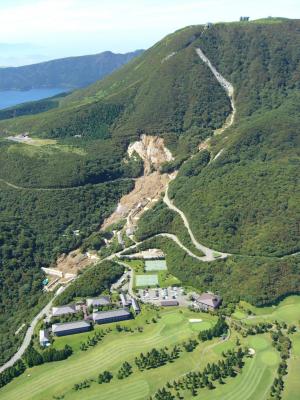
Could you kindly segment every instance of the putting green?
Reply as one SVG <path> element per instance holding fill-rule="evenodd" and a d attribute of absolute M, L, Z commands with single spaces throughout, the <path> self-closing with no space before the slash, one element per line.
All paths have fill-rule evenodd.
<path fill-rule="evenodd" d="M 249 339 L 249 343 L 250 347 L 253 347 L 256 351 L 259 350 L 263 350 L 269 346 L 269 344 L 267 340 L 264 337 L 260 336 L 251 336 Z"/>
<path fill-rule="evenodd" d="M 192 330 L 196 332 L 198 332 L 209 329 L 213 326 L 212 325 L 209 321 L 201 321 L 203 322 L 191 323 L 191 322 L 189 323 Z"/>
<path fill-rule="evenodd" d="M 247 315 L 243 312 L 239 310 L 238 310 L 236 311 L 235 311 L 233 315 L 232 316 L 232 317 L 237 319 L 240 320 L 246 318 Z"/>
<path fill-rule="evenodd" d="M 162 320 L 164 323 L 174 325 L 172 324 L 177 324 L 183 321 L 184 319 L 184 315 L 179 312 L 171 312 L 167 313 L 162 316 Z"/>
<path fill-rule="evenodd" d="M 265 351 L 263 351 L 260 355 L 261 361 L 266 365 L 271 366 L 275 365 L 279 362 L 279 358 L 278 354 L 273 351 L 269 350 Z"/>
<path fill-rule="evenodd" d="M 257 349 L 257 353 L 251 358 L 246 358 L 242 372 L 233 379 L 226 379 L 226 384 L 222 385 L 217 385 L 215 389 L 213 390 L 204 389 L 200 390 L 197 399 L 210 400 L 266 400 L 275 375 L 279 360 L 279 357 L 275 349 L 271 345 L 271 339 L 267 336 L 257 338 L 264 340 L 256 342 L 265 345 L 267 350 L 261 350 Z M 224 343 L 221 343 L 212 349 L 214 353 L 219 354 L 224 351 L 234 348 L 234 341 Z M 184 395 L 184 400 L 190 400 L 195 399 L 189 393 L 185 392 Z M 268 363 L 263 362 L 261 356 L 264 352 Z M 245 344 L 250 346 L 249 337 L 245 339 Z M 275 363 L 271 365 L 271 359 Z M 253 337 L 250 338 L 252 341 Z"/>

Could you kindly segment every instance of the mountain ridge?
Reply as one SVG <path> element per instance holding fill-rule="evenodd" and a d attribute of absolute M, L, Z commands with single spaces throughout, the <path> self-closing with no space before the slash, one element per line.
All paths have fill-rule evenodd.
<path fill-rule="evenodd" d="M 4 67 L 0 69 L 0 90 L 26 90 L 40 88 L 53 88 L 57 87 L 65 89 L 74 89 L 86 86 L 97 80 L 101 79 L 143 52 L 143 50 L 135 50 L 135 51 L 122 54 L 109 51 L 105 51 L 100 53 L 88 55 L 67 57 L 29 65 L 17 67 Z"/>
<path fill-rule="evenodd" d="M 132 190 L 134 182 L 129 180 L 144 174 L 139 157 L 128 158 L 127 147 L 145 134 L 162 137 L 174 158 L 162 166 L 163 173 L 179 172 L 169 187 L 169 196 L 174 205 L 183 212 L 197 241 L 212 249 L 235 255 L 207 264 L 188 256 L 174 245 L 157 238 L 151 247 L 164 249 L 171 273 L 198 290 L 218 291 L 226 302 L 236 302 L 242 299 L 257 305 L 271 304 L 290 293 L 300 293 L 299 256 L 281 256 L 296 253 L 299 248 L 299 149 L 299 79 L 300 73 L 299 20 L 275 22 L 216 24 L 207 29 L 204 25 L 188 27 L 167 36 L 151 48 L 102 81 L 58 99 L 55 109 L 38 114 L 0 121 L 0 179 L 24 188 L 21 192 L 0 182 L 1 225 L 4 232 L 0 243 L 3 290 L 11 300 L 9 306 L 0 296 L 2 311 L 11 318 L 11 333 L 29 308 L 38 304 L 41 278 L 40 267 L 54 261 L 57 256 L 81 245 L 116 208 L 121 197 Z M 151 213 L 140 218 L 139 227 L 148 238 L 159 232 L 176 234 L 182 227 L 180 220 L 161 206 L 154 209 L 159 226 L 154 226 Z M 224 125 L 232 111 L 231 102 L 211 71 L 196 53 L 199 47 L 220 74 L 233 85 L 236 111 L 234 122 L 221 136 L 213 134 Z M 12 142 L 8 136 L 28 131 L 39 145 Z M 7 280 L 12 264 L 19 281 Z M 23 262 L 28 253 L 35 254 L 29 265 Z M 1 346 L 4 360 L 11 351 Z M 23 291 L 32 302 L 22 303 Z M 3 327 L 0 336 L 7 338 L 9 333 Z M 43 187 L 53 189 L 46 192 L 31 189 Z M 80 237 L 72 235 L 74 230 L 82 232 Z"/>

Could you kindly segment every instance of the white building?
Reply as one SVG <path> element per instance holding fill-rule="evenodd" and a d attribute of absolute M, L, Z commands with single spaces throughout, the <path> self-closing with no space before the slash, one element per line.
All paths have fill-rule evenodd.
<path fill-rule="evenodd" d="M 50 345 L 50 340 L 48 331 L 45 329 L 43 329 L 39 331 L 39 342 L 42 347 L 46 347 Z"/>

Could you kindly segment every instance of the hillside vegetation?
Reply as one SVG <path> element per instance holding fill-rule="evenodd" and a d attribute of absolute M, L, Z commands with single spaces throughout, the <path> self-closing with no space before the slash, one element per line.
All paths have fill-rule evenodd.
<path fill-rule="evenodd" d="M 99 54 L 59 59 L 26 66 L 2 68 L 0 70 L 0 90 L 26 90 L 40 88 L 60 88 L 73 89 L 86 86 L 98 80 L 103 78 L 135 57 L 142 53 L 142 49 L 137 51 L 121 54 L 115 54 L 109 51 L 103 52 Z"/>
<path fill-rule="evenodd" d="M 289 294 L 299 293 L 299 288 L 300 282 L 299 273 L 300 255 L 281 258 L 258 257 L 244 256 L 232 256 L 222 260 L 218 260 L 209 263 L 196 260 L 190 256 L 176 244 L 171 240 L 167 238 L 157 237 L 146 241 L 138 247 L 141 249 L 152 248 L 160 248 L 165 252 L 169 270 L 174 275 L 179 278 L 181 282 L 196 289 L 201 292 L 208 290 L 222 294 L 225 304 L 238 302 L 240 300 L 246 300 L 252 304 L 262 306 L 275 303 Z"/>
<path fill-rule="evenodd" d="M 56 98 L 55 108 L 45 112 L 0 121 L 0 147 L 1 211 L 0 222 L 13 230 L 0 241 L 1 257 L 1 271 L 5 271 L 1 280 L 2 308 L 18 322 L 32 305 L 21 301 L 23 292 L 37 303 L 41 297 L 39 268 L 54 259 L 59 252 L 66 252 L 78 244 L 73 235 L 63 236 L 74 229 L 82 229 L 82 240 L 89 235 L 115 207 L 121 195 L 131 190 L 133 183 L 129 178 L 139 176 L 144 171 L 138 157 L 129 161 L 126 147 L 143 133 L 163 136 L 176 161 L 163 167 L 167 170 L 181 167 L 169 191 L 174 202 L 186 215 L 198 241 L 217 250 L 237 254 L 227 260 L 204 265 L 194 260 L 193 265 L 177 262 L 172 272 L 184 282 L 192 283 L 200 289 L 218 290 L 225 297 L 232 287 L 231 301 L 244 297 L 256 304 L 271 302 L 291 292 L 300 293 L 299 257 L 278 258 L 300 251 L 299 228 L 299 89 L 300 75 L 299 20 L 268 20 L 249 23 L 217 24 L 206 30 L 203 26 L 187 27 L 168 36 L 109 77 L 84 89 Z M 228 96 L 194 50 L 199 46 L 216 67 L 235 87 L 236 123 L 221 135 L 212 138 L 207 149 L 197 154 L 198 145 L 213 134 L 214 130 L 221 127 L 232 110 Z M 157 213 L 170 219 L 164 222 L 157 217 L 160 225 L 152 228 L 149 213 L 141 223 L 140 236 L 145 238 L 158 231 L 181 230 L 177 217 L 158 206 Z M 56 143 L 39 146 L 16 143 L 6 139 L 8 135 L 29 131 L 32 137 L 51 138 Z M 4 358 L 12 351 L 13 346 L 5 336 L 2 347 L 6 352 Z M 1 320 L 1 339 L 6 335 L 7 318 Z M 26 262 L 26 269 L 22 262 L 27 253 L 35 259 L 33 263 Z M 13 184 L 27 189 L 13 189 L 6 184 Z M 28 237 L 29 243 L 23 245 L 23 235 Z M 30 232 L 22 234 L 23 226 Z M 20 248 L 20 255 L 13 252 Z M 10 302 L 6 303 L 8 291 Z"/>
<path fill-rule="evenodd" d="M 237 109 L 237 122 L 224 137 L 216 138 L 211 149 L 213 155 L 223 148 L 222 154 L 215 160 L 203 168 L 196 168 L 193 164 L 193 170 L 187 170 L 192 160 L 179 171 L 179 175 L 171 187 L 170 194 L 175 199 L 175 204 L 185 212 L 197 237 L 207 244 L 226 252 L 256 255 L 282 255 L 294 253 L 300 250 L 299 226 L 300 208 L 299 175 L 300 159 L 299 112 L 300 99 L 299 92 L 300 53 L 299 42 L 299 22 L 289 21 L 284 23 L 271 25 L 247 24 L 243 30 L 239 24 L 223 24 L 217 25 L 201 38 L 200 46 L 219 71 L 231 81 L 235 89 L 235 102 Z"/>
<path fill-rule="evenodd" d="M 25 322 L 29 322 L 46 299 L 42 294 L 42 281 L 44 277 L 40 267 L 46 267 L 53 263 L 59 255 L 79 246 L 84 238 L 88 236 L 100 226 L 105 218 L 111 214 L 121 196 L 134 188 L 132 182 L 128 180 L 109 184 L 102 184 L 67 190 L 42 191 L 18 190 L 10 188 L 0 182 L 0 207 L 1 211 L 0 224 L 0 352 L 0 366 L 16 349 L 22 339 L 23 330 L 18 336 L 13 333 Z M 80 230 L 80 236 L 74 236 L 73 230 Z"/>

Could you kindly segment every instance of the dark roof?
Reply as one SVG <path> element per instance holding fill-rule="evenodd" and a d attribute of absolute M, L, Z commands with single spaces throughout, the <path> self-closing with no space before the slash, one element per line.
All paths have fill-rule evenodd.
<path fill-rule="evenodd" d="M 111 304 L 111 301 L 109 296 L 101 296 L 97 298 L 88 298 L 86 301 L 87 305 L 90 306 L 96 306 L 107 305 Z"/>
<path fill-rule="evenodd" d="M 76 309 L 75 304 L 71 304 L 73 305 L 69 305 L 57 307 L 52 307 L 52 315 L 54 316 L 58 316 L 68 314 L 72 314 L 76 313 Z"/>
<path fill-rule="evenodd" d="M 109 318 L 121 317 L 126 316 L 130 317 L 130 313 L 129 310 L 125 309 L 119 309 L 115 310 L 98 312 L 94 312 L 93 314 L 93 318 L 94 322 L 96 319 L 97 321 Z"/>
<path fill-rule="evenodd" d="M 162 300 L 161 302 L 161 306 L 175 306 L 179 305 L 178 301 L 176 300 Z"/>
<path fill-rule="evenodd" d="M 83 328 L 90 327 L 90 323 L 86 321 L 82 320 L 83 321 L 76 321 L 65 323 L 61 323 L 53 324 L 52 327 L 52 331 L 53 333 L 57 333 L 71 330 Z"/>
<path fill-rule="evenodd" d="M 196 301 L 198 302 L 214 308 L 218 307 L 221 302 L 221 297 L 216 295 L 212 293 L 203 293 L 195 298 Z"/>

